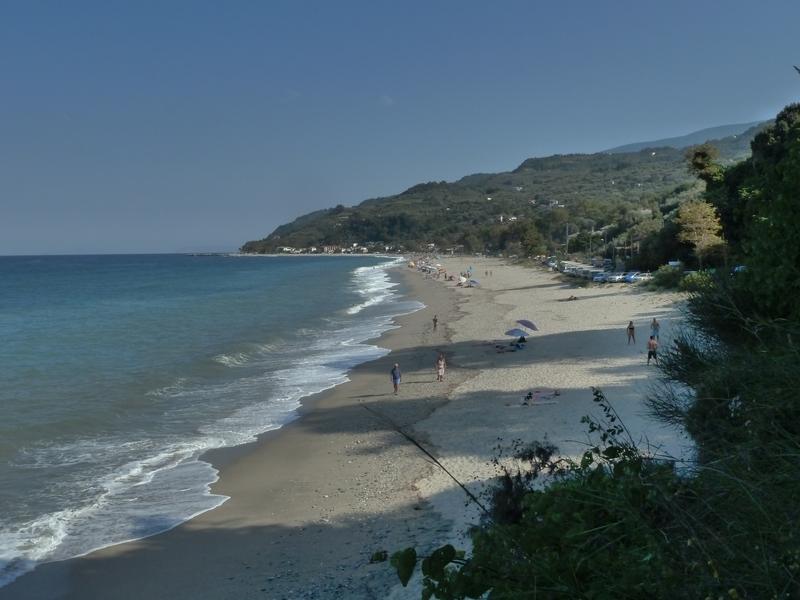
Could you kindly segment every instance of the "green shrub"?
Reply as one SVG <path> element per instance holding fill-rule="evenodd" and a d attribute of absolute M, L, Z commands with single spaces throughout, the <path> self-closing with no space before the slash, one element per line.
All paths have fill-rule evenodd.
<path fill-rule="evenodd" d="M 503 468 L 494 492 L 487 524 L 472 530 L 473 554 L 467 559 L 446 545 L 422 561 L 424 598 L 460 599 L 477 598 L 489 591 L 489 598 L 654 598 L 684 585 L 686 569 L 684 548 L 673 549 L 667 541 L 680 535 L 681 523 L 676 517 L 697 501 L 669 462 L 657 461 L 639 451 L 599 390 L 595 390 L 595 400 L 606 414 L 602 422 L 583 419 L 599 442 L 576 461 L 554 457 L 556 448 L 536 443 L 526 446 L 517 444 L 513 455 L 523 467 L 513 472 Z M 392 565 L 405 585 L 418 560 L 413 548 L 394 553 Z M 709 575 L 705 562 L 697 559 L 695 568 L 704 580 Z M 549 482 L 543 489 L 540 484 L 542 476 Z"/>
<path fill-rule="evenodd" d="M 679 288 L 684 291 L 697 293 L 713 287 L 713 275 L 707 271 L 698 271 L 688 273 L 681 279 Z"/>
<path fill-rule="evenodd" d="M 681 268 L 663 265 L 653 274 L 653 284 L 659 288 L 674 289 L 678 288 L 683 278 L 683 272 Z"/>
<path fill-rule="evenodd" d="M 795 499 L 800 491 L 800 459 L 797 454 L 797 414 L 773 412 L 760 418 L 755 427 L 775 418 L 791 418 L 789 429 L 772 424 L 773 437 L 757 436 L 750 442 L 741 442 L 750 435 L 741 420 L 755 414 L 745 411 L 722 420 L 741 430 L 738 438 L 709 463 L 698 463 L 691 474 L 681 475 L 670 460 L 659 460 L 639 449 L 600 391 L 595 389 L 595 400 L 605 415 L 600 421 L 583 418 L 598 445 L 589 447 L 579 460 L 555 458 L 555 448 L 543 444 L 517 445 L 514 456 L 523 467 L 514 471 L 502 470 L 486 522 L 470 531 L 474 550 L 469 558 L 447 545 L 422 558 L 411 548 L 393 554 L 391 563 L 405 586 L 419 561 L 423 572 L 423 599 L 460 600 L 466 598 L 513 599 L 722 598 L 800 598 L 800 538 L 795 534 L 800 511 Z"/>

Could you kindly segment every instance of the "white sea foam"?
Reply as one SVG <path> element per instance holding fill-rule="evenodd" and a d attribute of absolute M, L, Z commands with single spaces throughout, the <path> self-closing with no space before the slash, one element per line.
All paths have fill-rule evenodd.
<path fill-rule="evenodd" d="M 164 397 L 173 395 L 183 389 L 183 387 L 187 380 L 181 377 L 175 380 L 172 384 L 146 392 L 146 396 L 159 397 Z"/>
<path fill-rule="evenodd" d="M 221 354 L 214 357 L 213 360 L 227 367 L 237 367 L 245 365 L 249 359 L 248 355 L 241 352 L 231 354 Z"/>
<path fill-rule="evenodd" d="M 210 493 L 210 487 L 218 478 L 217 470 L 199 457 L 209 449 L 246 443 L 267 431 L 277 429 L 296 418 L 302 398 L 348 381 L 347 370 L 358 364 L 385 355 L 388 350 L 364 342 L 394 327 L 393 317 L 423 308 L 422 303 L 399 301 L 395 283 L 390 280 L 385 270 L 400 260 L 377 268 L 363 267 L 354 270 L 351 283 L 364 301 L 346 311 L 347 317 L 331 320 L 332 329 L 325 331 L 308 330 L 297 334 L 305 340 L 302 346 L 271 341 L 242 351 L 216 355 L 213 360 L 226 366 L 246 369 L 239 378 L 212 385 L 179 377 L 173 384 L 149 391 L 146 395 L 165 400 L 164 418 L 182 424 L 204 407 L 224 407 L 230 398 L 244 404 L 198 427 L 196 434 L 188 438 L 143 435 L 142 440 L 120 440 L 112 436 L 83 439 L 66 444 L 52 443 L 21 450 L 14 463 L 30 468 L 58 468 L 77 473 L 69 486 L 84 495 L 73 499 L 71 507 L 45 514 L 11 529 L 0 523 L 0 587 L 43 562 L 80 556 L 97 549 L 163 532 L 226 501 L 227 497 Z M 356 322 L 352 319 L 367 308 L 387 304 L 387 310 L 366 312 Z"/>
<path fill-rule="evenodd" d="M 156 534 L 170 529 L 186 520 L 221 505 L 228 497 L 210 493 L 210 485 L 218 479 L 217 472 L 210 464 L 197 460 L 198 451 L 206 449 L 206 442 L 166 446 L 162 451 L 146 459 L 126 463 L 114 472 L 91 484 L 100 492 L 79 506 L 52 512 L 26 522 L 14 530 L 0 529 L 0 586 L 5 585 L 31 569 L 38 563 L 76 557 L 104 547 Z"/>
<path fill-rule="evenodd" d="M 403 261 L 396 260 L 384 265 L 372 267 L 360 267 L 354 270 L 353 277 L 353 282 L 359 292 L 366 300 L 347 309 L 347 313 L 352 315 L 357 314 L 367 308 L 384 302 L 396 296 L 392 288 L 396 287 L 397 283 L 391 281 L 387 273 L 387 268 Z"/>

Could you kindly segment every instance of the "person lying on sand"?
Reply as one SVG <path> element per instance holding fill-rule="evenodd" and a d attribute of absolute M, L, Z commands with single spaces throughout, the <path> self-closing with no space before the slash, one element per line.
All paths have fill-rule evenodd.
<path fill-rule="evenodd" d="M 497 353 L 515 352 L 524 348 L 524 345 L 513 342 L 508 345 L 511 347 L 507 347 L 500 345 L 495 346 Z"/>
<path fill-rule="evenodd" d="M 541 390 L 537 390 L 530 392 L 523 398 L 522 405 L 527 406 L 535 404 L 555 404 L 554 398 L 561 395 L 560 394 L 559 390 L 555 389 L 548 393 Z M 549 400 L 549 402 L 542 402 L 542 400 Z"/>
<path fill-rule="evenodd" d="M 570 297 L 559 299 L 558 301 L 564 302 L 569 301 L 574 301 L 579 299 L 579 298 L 573 295 L 568 296 Z"/>

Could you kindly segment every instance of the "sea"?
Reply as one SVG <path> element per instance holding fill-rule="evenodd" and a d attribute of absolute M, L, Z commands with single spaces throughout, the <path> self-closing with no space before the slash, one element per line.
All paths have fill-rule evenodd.
<path fill-rule="evenodd" d="M 258 434 L 279 428 L 296 418 L 303 398 L 347 381 L 350 368 L 388 353 L 374 341 L 394 325 L 397 316 L 418 310 L 423 305 L 405 298 L 393 272 L 401 259 L 374 256 L 296 257 L 153 255 L 0 257 L 0 585 L 5 585 L 39 563 L 77 557 L 96 549 L 160 533 L 225 502 L 228 498 L 209 491 L 219 474 L 202 456 L 207 450 L 252 442 Z"/>

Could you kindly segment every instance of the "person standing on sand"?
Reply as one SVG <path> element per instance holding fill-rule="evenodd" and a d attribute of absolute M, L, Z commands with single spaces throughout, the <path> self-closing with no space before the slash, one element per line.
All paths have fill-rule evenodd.
<path fill-rule="evenodd" d="M 629 323 L 626 330 L 627 331 L 627 335 L 628 345 L 630 345 L 632 341 L 634 345 L 635 343 L 635 329 L 634 325 L 632 321 L 629 321 Z"/>
<path fill-rule="evenodd" d="M 394 390 L 394 394 L 397 395 L 399 390 L 399 386 L 401 379 L 401 373 L 398 362 L 397 364 L 396 362 L 390 372 L 391 378 L 393 385 Z"/>
<path fill-rule="evenodd" d="M 659 337 L 660 325 L 656 319 L 655 317 L 654 317 L 651 323 L 651 337 L 653 337 L 658 341 L 659 341 Z"/>
<path fill-rule="evenodd" d="M 444 379 L 445 370 L 446 366 L 446 360 L 444 354 L 440 352 L 436 362 L 437 382 L 442 382 Z"/>
<path fill-rule="evenodd" d="M 648 351 L 647 360 L 647 365 L 649 365 L 651 358 L 654 360 L 656 365 L 658 365 L 657 351 L 658 343 L 653 335 L 651 335 L 647 344 Z"/>
<path fill-rule="evenodd" d="M 434 333 L 437 329 L 438 323 L 438 315 L 435 314 L 432 320 L 433 324 L 433 329 Z"/>

